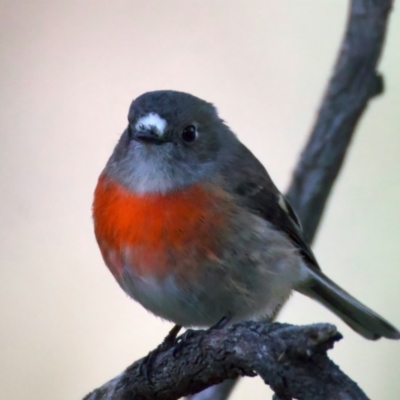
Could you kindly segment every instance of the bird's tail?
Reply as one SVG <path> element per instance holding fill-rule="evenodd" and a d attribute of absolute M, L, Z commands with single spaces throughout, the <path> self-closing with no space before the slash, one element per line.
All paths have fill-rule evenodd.
<path fill-rule="evenodd" d="M 372 340 L 376 340 L 382 337 L 393 339 L 400 339 L 400 332 L 391 324 L 376 313 L 361 303 L 327 277 L 321 271 L 308 269 L 308 278 L 300 287 L 296 288 L 297 291 L 321 303 L 342 319 L 347 324 L 353 329 L 365 338 Z"/>

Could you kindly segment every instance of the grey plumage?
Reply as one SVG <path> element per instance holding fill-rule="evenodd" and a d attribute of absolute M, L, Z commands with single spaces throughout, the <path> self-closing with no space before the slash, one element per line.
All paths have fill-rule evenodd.
<path fill-rule="evenodd" d="M 157 91 L 143 94 L 132 103 L 129 113 L 129 123 L 106 167 L 104 173 L 127 189 L 139 194 L 158 193 L 164 196 L 199 182 L 210 192 L 221 189 L 224 193 L 218 198 L 221 204 L 215 204 L 217 211 L 230 217 L 226 229 L 214 233 L 220 249 L 218 256 L 210 256 L 197 267 L 202 270 L 194 282 L 188 274 L 189 269 L 198 262 L 198 255 L 186 259 L 170 253 L 171 272 L 167 278 L 160 279 L 136 273 L 131 266 L 124 268 L 120 283 L 125 291 L 151 311 L 180 325 L 212 325 L 225 316 L 235 320 L 270 316 L 290 295 L 292 289 L 320 302 L 336 314 L 353 329 L 368 339 L 388 338 L 399 339 L 400 333 L 395 327 L 351 296 L 323 274 L 311 249 L 304 238 L 299 220 L 291 206 L 275 186 L 264 167 L 220 118 L 213 105 L 189 94 L 172 91 Z M 197 131 L 192 143 L 185 143 L 180 133 L 188 126 Z M 187 243 L 187 254 L 194 254 Z M 145 270 L 145 264 L 138 269 Z"/>

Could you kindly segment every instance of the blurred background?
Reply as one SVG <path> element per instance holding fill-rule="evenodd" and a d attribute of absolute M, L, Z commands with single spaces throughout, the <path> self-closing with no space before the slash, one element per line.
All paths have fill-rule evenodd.
<path fill-rule="evenodd" d="M 264 164 L 282 191 L 288 186 L 293 168 L 312 125 L 344 31 L 348 1 L 340 0 L 229 0 L 85 0 L 0 0 L 0 191 L 0 398 L 5 400 L 40 399 L 79 399 L 158 345 L 172 325 L 149 314 L 121 291 L 104 265 L 94 239 L 91 216 L 92 193 L 98 176 L 126 124 L 126 115 L 131 100 L 143 92 L 156 89 L 175 89 L 192 93 L 215 103 L 224 119 Z M 400 328 L 400 159 L 400 12 L 394 9 L 380 71 L 385 75 L 386 93 L 372 102 L 359 126 L 343 170 L 333 192 L 314 247 L 324 272 Z M 371 398 L 385 400 L 399 398 L 400 343 L 386 340 L 371 342 L 362 339 L 321 306 L 299 295 L 293 295 L 279 319 L 296 324 L 328 321 L 338 325 L 345 338 L 329 354 L 367 393 Z M 259 378 L 245 379 L 236 390 L 232 399 L 268 399 L 268 390 Z"/>

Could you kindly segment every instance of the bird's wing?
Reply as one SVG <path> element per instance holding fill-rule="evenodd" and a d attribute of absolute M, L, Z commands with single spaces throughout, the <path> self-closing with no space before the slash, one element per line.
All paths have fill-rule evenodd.
<path fill-rule="evenodd" d="M 304 237 L 299 219 L 290 204 L 285 198 L 274 186 L 268 185 L 268 181 L 269 177 L 267 175 L 266 185 L 251 182 L 243 182 L 238 185 L 235 190 L 236 194 L 239 195 L 242 204 L 248 209 L 257 214 L 270 223 L 274 227 L 285 234 L 298 249 L 303 258 L 310 267 L 321 270 L 310 247 Z"/>
<path fill-rule="evenodd" d="M 298 250 L 308 266 L 317 271 L 321 270 L 318 263 L 310 247 L 304 237 L 300 221 L 295 212 L 289 203 L 276 187 L 264 167 L 248 148 L 236 140 L 234 148 L 230 148 L 222 165 L 221 173 L 226 179 L 228 189 L 237 197 L 242 206 L 264 219 L 276 229 L 286 235 Z"/>

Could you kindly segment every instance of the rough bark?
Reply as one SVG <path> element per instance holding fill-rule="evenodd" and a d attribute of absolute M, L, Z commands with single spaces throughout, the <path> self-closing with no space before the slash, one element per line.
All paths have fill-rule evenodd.
<path fill-rule="evenodd" d="M 202 390 L 214 384 L 241 376 L 254 376 L 258 374 L 274 391 L 280 400 L 288 400 L 294 398 L 299 400 L 336 399 L 363 400 L 368 399 L 358 386 L 352 381 L 327 357 L 326 353 L 341 336 L 333 325 L 321 324 L 305 326 L 297 326 L 275 323 L 271 324 L 251 322 L 244 322 L 226 328 L 207 331 L 193 331 L 176 354 L 173 348 L 156 356 L 151 383 L 141 371 L 142 360 L 135 362 L 120 375 L 85 397 L 86 400 L 173 400 Z"/>

